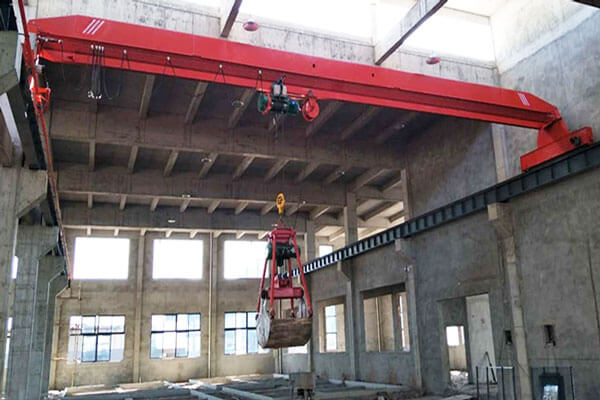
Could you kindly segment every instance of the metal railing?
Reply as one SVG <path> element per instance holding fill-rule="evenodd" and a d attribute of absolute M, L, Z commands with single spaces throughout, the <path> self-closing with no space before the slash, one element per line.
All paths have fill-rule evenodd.
<path fill-rule="evenodd" d="M 480 371 L 484 369 L 476 365 L 476 374 L 475 378 L 476 388 L 476 397 L 478 400 L 482 399 L 489 400 L 493 399 L 502 400 L 518 400 L 516 386 L 516 376 L 514 367 L 510 366 L 485 366 L 485 396 L 484 398 L 480 386 Z"/>

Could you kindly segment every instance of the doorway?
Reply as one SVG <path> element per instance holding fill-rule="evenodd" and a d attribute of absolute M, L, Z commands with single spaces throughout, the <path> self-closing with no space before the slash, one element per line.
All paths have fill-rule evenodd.
<path fill-rule="evenodd" d="M 455 385 L 461 386 L 468 383 L 468 377 L 467 358 L 465 341 L 464 326 L 462 325 L 446 326 L 446 341 L 448 349 L 448 357 L 451 382 Z"/>

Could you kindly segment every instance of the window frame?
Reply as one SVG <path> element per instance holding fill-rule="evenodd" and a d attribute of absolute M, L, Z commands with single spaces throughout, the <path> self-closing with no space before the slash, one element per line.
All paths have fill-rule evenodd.
<path fill-rule="evenodd" d="M 110 363 L 122 362 L 125 358 L 126 314 L 81 314 L 79 315 L 69 315 L 68 341 L 67 350 L 68 354 L 67 359 L 67 363 L 85 363 L 87 364 L 103 362 L 112 362 Z M 112 318 L 119 317 L 123 318 L 122 330 L 117 331 L 113 331 L 114 324 L 111 320 L 111 332 L 100 332 L 100 317 L 108 317 Z M 99 337 L 109 337 L 108 347 L 109 351 L 108 359 L 98 359 L 98 345 Z M 93 360 L 84 360 L 84 340 L 91 337 L 95 337 L 94 344 L 95 348 Z M 113 350 L 112 346 L 113 340 L 113 336 L 122 336 L 123 343 L 121 359 L 112 360 Z M 95 317 L 94 328 L 94 332 L 84 332 L 83 319 Z M 78 333 L 72 333 L 71 320 L 74 317 L 79 317 L 81 323 Z M 75 355 L 72 360 L 69 356 L 71 353 L 71 337 L 79 337 L 81 342 L 77 341 L 75 344 L 76 348 L 74 350 Z"/>
<path fill-rule="evenodd" d="M 320 302 L 318 307 L 319 313 L 318 317 L 319 340 L 318 351 L 321 353 L 343 353 L 347 352 L 347 347 L 346 343 L 347 339 L 346 314 L 346 307 L 345 298 L 341 297 L 337 297 Z M 326 310 L 327 307 L 337 307 L 342 306 L 343 320 L 342 322 L 343 326 L 340 326 L 337 321 L 340 316 L 337 309 L 335 309 L 335 316 L 336 328 L 335 332 L 336 338 L 336 345 L 335 349 L 328 349 L 327 344 L 327 334 L 334 334 L 333 330 L 328 332 Z M 342 342 L 340 340 L 343 336 L 343 350 L 341 347 Z"/>
<path fill-rule="evenodd" d="M 151 360 L 163 360 L 186 359 L 191 359 L 200 358 L 202 355 L 202 316 L 200 312 L 195 313 L 175 313 L 151 314 L 150 319 L 150 343 L 149 356 Z M 175 333 L 175 344 L 173 357 L 165 357 L 164 342 L 161 348 L 161 357 L 152 357 L 152 337 L 156 334 L 164 334 L 166 333 Z M 154 330 L 152 327 L 152 318 L 155 316 L 161 316 L 165 317 L 170 316 L 175 316 L 174 330 Z M 198 315 L 199 319 L 199 329 L 178 329 L 178 317 L 181 315 L 185 315 L 189 318 L 190 315 Z M 200 338 L 199 349 L 199 354 L 196 356 L 189 356 L 189 333 L 197 331 Z M 177 353 L 178 348 L 177 343 L 178 333 L 188 333 L 187 356 L 178 356 Z"/>
<path fill-rule="evenodd" d="M 234 356 L 249 355 L 266 354 L 269 352 L 268 349 L 263 349 L 258 343 L 258 339 L 256 344 L 257 350 L 256 352 L 249 352 L 249 345 L 250 344 L 249 337 L 249 332 L 252 331 L 256 332 L 256 323 L 253 327 L 249 325 L 249 319 L 251 314 L 257 315 L 257 311 L 229 311 L 224 313 L 224 329 L 223 342 L 224 348 L 223 348 L 225 356 Z M 246 347 L 244 353 L 237 353 L 237 339 L 235 343 L 236 347 L 233 353 L 226 353 L 227 345 L 227 341 L 226 337 L 228 332 L 235 332 L 239 331 L 245 331 L 246 335 L 246 339 L 245 341 Z M 237 321 L 235 327 L 231 328 L 226 327 L 227 314 L 233 314 L 237 319 L 237 314 L 241 314 L 245 314 L 246 320 L 245 327 L 237 327 Z"/>

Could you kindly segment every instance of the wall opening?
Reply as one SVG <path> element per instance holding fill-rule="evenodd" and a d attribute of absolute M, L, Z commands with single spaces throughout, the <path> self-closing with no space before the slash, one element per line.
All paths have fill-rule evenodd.
<path fill-rule="evenodd" d="M 451 381 L 456 384 L 466 384 L 468 381 L 468 374 L 466 348 L 465 341 L 464 326 L 460 325 L 455 326 L 446 326 L 446 342 L 448 349 L 450 376 Z"/>
<path fill-rule="evenodd" d="M 319 308 L 319 352 L 345 352 L 345 321 L 344 304 L 342 303 L 331 302 L 322 304 Z"/>

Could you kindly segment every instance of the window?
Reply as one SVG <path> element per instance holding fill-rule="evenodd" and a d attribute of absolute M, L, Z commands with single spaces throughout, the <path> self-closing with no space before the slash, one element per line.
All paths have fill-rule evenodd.
<path fill-rule="evenodd" d="M 348 35 L 366 40 L 370 39 L 372 26 L 370 18 L 371 6 L 370 1 L 354 0 L 329 0 L 325 1 L 313 0 L 305 0 L 301 2 L 286 1 L 284 8 L 281 1 L 273 0 L 247 0 L 241 3 L 240 14 L 248 14 L 258 18 L 259 24 L 262 18 L 286 25 L 291 24 L 314 30 L 341 35 Z"/>
<path fill-rule="evenodd" d="M 201 341 L 201 314 L 197 313 L 195 314 L 166 314 L 152 315 L 151 322 L 151 343 L 150 358 L 155 359 L 190 358 L 200 357 Z"/>
<path fill-rule="evenodd" d="M 446 328 L 447 346 L 452 347 L 460 346 L 464 344 L 464 326 L 447 326 Z"/>
<path fill-rule="evenodd" d="M 345 327 L 344 304 L 326 304 L 320 308 L 320 320 L 321 324 L 320 335 L 320 339 L 319 343 L 321 352 L 341 352 L 345 351 Z"/>
<path fill-rule="evenodd" d="M 153 242 L 153 279 L 201 279 L 203 270 L 203 241 L 198 240 L 155 239 Z"/>
<path fill-rule="evenodd" d="M 225 333 L 224 336 L 225 347 L 224 352 L 227 355 L 237 355 L 261 353 L 266 353 L 269 351 L 261 348 L 258 344 L 256 333 L 256 312 L 226 312 L 224 320 Z"/>
<path fill-rule="evenodd" d="M 392 293 L 363 299 L 364 320 L 365 326 L 365 337 L 366 351 L 373 351 L 377 352 L 388 351 L 393 351 L 395 347 L 394 344 L 395 339 L 394 334 L 394 317 Z"/>
<path fill-rule="evenodd" d="M 398 303 L 398 318 L 400 333 L 400 343 L 402 347 L 403 351 L 410 351 L 410 340 L 408 318 L 408 310 L 407 305 L 406 292 L 402 292 L 398 294 L 397 305 Z"/>
<path fill-rule="evenodd" d="M 224 279 L 262 278 L 262 276 L 265 260 L 267 255 L 266 250 L 267 242 L 263 241 L 254 241 L 228 240 L 224 242 Z"/>
<path fill-rule="evenodd" d="M 125 316 L 110 315 L 70 316 L 69 329 L 68 358 L 68 362 L 96 362 L 109 361 L 114 362 L 123 360 L 125 331 Z"/>
<path fill-rule="evenodd" d="M 13 256 L 11 268 L 11 277 L 13 280 L 17 278 L 18 268 L 19 263 L 19 259 L 17 256 Z"/>
<path fill-rule="evenodd" d="M 124 280 L 128 278 L 129 255 L 130 240 L 125 238 L 76 237 L 75 242 L 73 279 L 105 279 Z"/>
<path fill-rule="evenodd" d="M 318 252 L 319 250 L 319 257 L 322 257 L 329 254 L 333 252 L 333 246 L 331 245 L 319 245 Z"/>
<path fill-rule="evenodd" d="M 546 346 L 556 346 L 556 342 L 555 335 L 554 325 L 544 325 L 544 332 L 545 342 Z"/>

